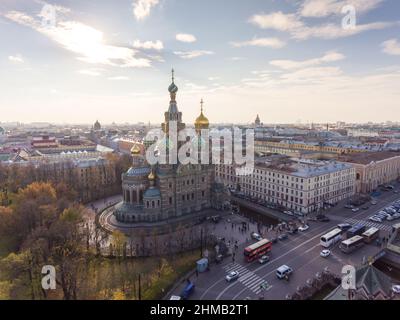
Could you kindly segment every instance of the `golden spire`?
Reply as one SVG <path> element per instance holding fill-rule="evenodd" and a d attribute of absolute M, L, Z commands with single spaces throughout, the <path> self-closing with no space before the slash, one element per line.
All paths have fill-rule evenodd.
<path fill-rule="evenodd" d="M 153 172 L 153 168 L 148 176 L 148 178 L 150 181 L 154 181 L 155 180 L 155 176 Z"/>
<path fill-rule="evenodd" d="M 204 102 L 202 98 L 200 102 L 201 108 L 201 112 L 199 116 L 197 118 L 195 122 L 195 128 L 198 129 L 208 129 L 209 125 L 209 120 L 204 116 L 203 112 L 203 108 Z"/>

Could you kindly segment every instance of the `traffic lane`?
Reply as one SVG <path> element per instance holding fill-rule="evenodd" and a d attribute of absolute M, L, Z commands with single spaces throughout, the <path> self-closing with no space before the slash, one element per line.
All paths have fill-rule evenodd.
<path fill-rule="evenodd" d="M 365 210 L 361 209 L 357 213 L 364 217 L 365 216 L 369 216 L 374 214 L 378 212 L 400 198 L 398 194 L 391 194 L 387 196 L 378 200 L 378 203 L 375 205 L 369 205 L 369 209 Z M 355 214 L 350 210 L 352 209 L 347 209 L 343 207 L 337 207 L 339 208 L 334 208 L 333 207 L 332 212 L 328 212 L 328 216 L 334 213 L 343 213 L 339 215 L 343 217 L 345 216 L 348 217 L 347 213 L 349 213 L 349 217 L 353 214 Z"/>
<path fill-rule="evenodd" d="M 324 234 L 326 230 L 324 230 L 308 240 L 302 243 L 280 255 L 276 257 L 271 259 L 271 261 L 253 270 L 263 277 L 272 272 L 274 272 L 274 270 L 271 271 L 271 268 L 274 269 L 283 264 L 282 261 L 287 261 L 287 256 L 291 254 L 295 257 L 291 259 L 295 259 L 296 257 L 301 255 L 311 247 L 317 244 L 319 241 L 320 236 Z M 218 300 L 226 292 L 236 285 L 236 283 L 233 283 L 223 290 L 217 297 Z M 267 269 L 268 273 L 262 271 Z"/>
<path fill-rule="evenodd" d="M 333 271 L 339 270 L 339 262 L 320 257 L 320 249 L 318 245 L 315 245 L 301 255 L 296 256 L 288 260 L 284 263 L 293 269 L 293 273 L 291 276 L 289 281 L 281 280 L 276 277 L 276 269 L 283 264 L 277 264 L 262 277 L 265 280 L 272 286 L 269 290 L 259 294 L 258 296 L 263 295 L 265 299 L 272 300 L 280 300 L 285 299 L 286 295 L 294 293 L 297 289 L 297 287 L 305 285 L 307 280 L 313 278 L 317 272 L 322 272 L 326 266 Z M 257 298 L 257 295 L 248 288 L 245 288 L 235 294 L 234 299 L 243 299 L 247 296 Z"/>
<path fill-rule="evenodd" d="M 337 223 L 332 221 L 327 223 L 321 222 L 314 222 L 310 224 L 310 229 L 306 231 L 305 236 L 306 238 L 308 232 L 309 238 L 306 242 L 310 240 L 320 236 L 335 227 Z M 280 246 L 279 243 L 272 246 L 277 249 L 275 250 L 273 248 L 272 255 L 272 260 L 269 264 L 276 260 L 282 258 L 286 253 L 275 258 L 274 260 L 274 251 L 289 249 L 291 245 L 299 243 L 298 246 L 305 245 L 300 237 L 296 240 L 295 238 L 289 243 L 285 245 Z M 224 279 L 221 279 L 213 284 L 205 290 L 201 296 L 202 299 L 209 294 L 217 292 L 219 288 L 223 287 Z M 363 217 L 361 216 L 368 214 L 367 210 L 363 210 L 352 215 L 353 218 Z M 256 264 L 253 262 L 254 269 L 250 266 L 249 270 L 256 271 L 261 267 L 256 267 Z M 249 241 L 246 245 L 242 245 L 242 249 L 247 245 L 255 241 Z M 386 201 L 390 202 L 395 197 L 391 197 Z M 244 264 L 243 256 L 239 264 Z M 316 228 L 312 228 L 315 224 L 319 224 Z M 296 237 L 296 235 L 291 235 L 292 237 Z M 319 238 L 316 242 L 316 245 L 319 241 Z M 291 249 L 287 252 L 293 252 Z M 222 272 L 223 276 L 225 273 L 223 270 Z M 339 207 L 337 210 L 341 210 Z M 231 284 L 232 287 L 235 284 Z M 323 232 L 319 231 L 323 230 Z M 384 205 L 387 206 L 387 204 Z"/>
<path fill-rule="evenodd" d="M 343 265 L 351 265 L 356 266 L 362 264 L 364 257 L 374 256 L 380 249 L 373 245 L 365 245 L 361 248 L 349 254 L 344 253 L 339 249 L 337 245 L 331 249 L 331 255 L 326 258 L 320 257 L 320 252 L 324 249 L 320 244 L 316 244 L 302 254 L 288 260 L 284 264 L 290 266 L 294 271 L 289 282 L 277 278 L 275 274 L 276 270 L 281 264 L 271 265 L 267 273 L 262 277 L 272 286 L 269 290 L 259 294 L 258 296 L 263 295 L 265 299 L 284 299 L 288 293 L 294 293 L 298 286 L 304 286 L 307 280 L 314 278 L 317 272 L 322 272 L 327 267 L 333 272 L 340 275 Z M 235 295 L 233 299 L 243 299 L 247 297 L 257 298 L 257 294 L 252 291 L 248 288 L 244 288 Z M 227 293 L 228 297 L 231 294 Z"/>
<path fill-rule="evenodd" d="M 297 242 L 292 241 L 292 245 L 294 242 L 297 246 L 293 247 L 288 244 L 281 246 L 278 244 L 273 244 L 273 249 L 271 255 L 271 261 L 264 265 L 259 266 L 254 262 L 248 266 L 249 270 L 253 271 L 253 272 L 268 268 L 277 268 L 277 264 L 281 265 L 279 260 L 292 253 L 294 255 L 301 255 L 305 251 L 306 251 L 312 246 L 314 246 L 319 243 L 319 237 L 329 231 L 334 225 L 333 223 L 322 223 L 317 227 L 313 229 L 315 230 L 309 232 L 309 237 L 306 241 L 302 241 L 305 239 L 297 239 Z M 214 283 L 202 293 L 201 299 L 207 298 L 208 299 L 215 299 L 209 295 L 210 292 L 215 292 L 215 288 L 219 287 L 220 283 L 224 280 L 220 280 Z M 222 292 L 227 292 L 230 288 L 236 286 L 236 282 L 228 285 L 228 287 L 224 288 Z M 241 265 L 245 265 L 246 263 L 243 256 L 242 256 L 239 261 Z M 285 252 L 277 256 L 273 252 Z M 223 298 L 228 299 L 230 295 L 228 295 Z M 293 237 L 297 237 L 294 234 Z"/>

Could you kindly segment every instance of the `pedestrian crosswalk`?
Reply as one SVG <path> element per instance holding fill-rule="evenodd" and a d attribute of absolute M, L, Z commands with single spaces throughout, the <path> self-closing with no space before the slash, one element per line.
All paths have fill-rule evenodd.
<path fill-rule="evenodd" d="M 259 294 L 263 289 L 261 288 L 261 284 L 265 283 L 266 281 L 256 274 L 245 267 L 237 263 L 229 263 L 223 267 L 226 272 L 236 271 L 239 273 L 239 277 L 238 281 L 253 292 L 257 294 Z M 267 287 L 267 291 L 268 290 L 272 287 L 271 285 Z"/>
<path fill-rule="evenodd" d="M 387 231 L 391 231 L 392 227 L 392 226 L 374 222 L 365 220 L 359 220 L 351 218 L 349 218 L 345 220 L 345 223 L 348 223 L 353 225 L 355 224 L 359 224 L 368 227 L 373 227 L 377 228 L 381 230 Z"/>

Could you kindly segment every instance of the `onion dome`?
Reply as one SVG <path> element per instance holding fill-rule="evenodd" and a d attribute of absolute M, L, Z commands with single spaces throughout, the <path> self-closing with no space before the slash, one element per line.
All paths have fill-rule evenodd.
<path fill-rule="evenodd" d="M 172 69 L 172 82 L 168 88 L 168 91 L 173 94 L 176 94 L 178 90 L 178 88 L 175 84 L 174 81 L 174 69 Z"/>
<path fill-rule="evenodd" d="M 153 171 L 152 169 L 149 175 L 148 174 L 148 178 L 150 181 L 154 181 L 155 180 L 155 176 L 153 172 Z"/>
<path fill-rule="evenodd" d="M 130 151 L 132 155 L 140 155 L 141 153 L 141 148 L 136 144 L 134 144 Z"/>
<path fill-rule="evenodd" d="M 208 129 L 209 125 L 209 122 L 208 118 L 204 116 L 203 111 L 203 98 L 201 101 L 201 111 L 200 115 L 196 118 L 195 123 L 195 128 L 198 129 Z"/>

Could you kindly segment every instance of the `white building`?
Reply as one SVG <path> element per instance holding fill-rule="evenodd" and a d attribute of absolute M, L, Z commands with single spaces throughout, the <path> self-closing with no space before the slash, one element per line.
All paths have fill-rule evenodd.
<path fill-rule="evenodd" d="M 308 160 L 306 159 L 295 159 L 280 155 L 275 155 L 256 159 L 254 171 L 251 174 L 243 176 L 236 175 L 235 167 L 231 165 L 220 165 L 216 166 L 216 176 L 227 186 L 235 189 L 249 196 L 295 211 L 305 213 L 312 212 L 321 208 L 326 204 L 334 204 L 342 200 L 353 196 L 355 192 L 355 169 L 349 164 L 334 162 Z"/>

